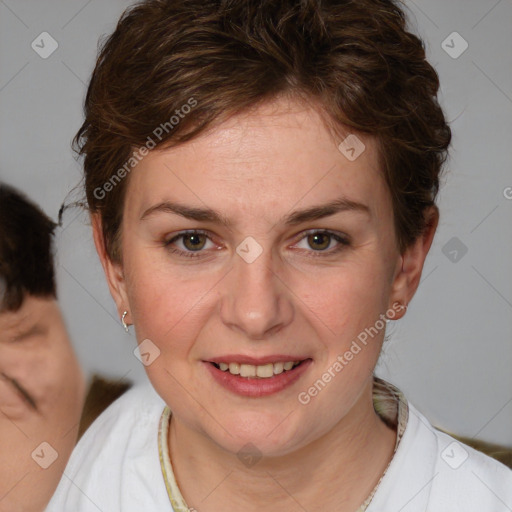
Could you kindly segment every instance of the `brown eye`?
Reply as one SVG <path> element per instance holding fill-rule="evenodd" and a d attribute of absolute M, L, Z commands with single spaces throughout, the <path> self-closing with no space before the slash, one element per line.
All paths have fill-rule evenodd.
<path fill-rule="evenodd" d="M 316 257 L 327 257 L 332 256 L 351 246 L 350 238 L 346 235 L 340 233 L 323 230 L 311 230 L 304 233 L 303 236 L 296 247 L 309 253 L 309 256 Z"/>
<path fill-rule="evenodd" d="M 185 234 L 181 236 L 183 240 L 183 244 L 187 249 L 192 251 L 201 250 L 204 246 L 206 242 L 207 238 L 205 235 L 198 233 L 192 233 L 190 234 Z"/>
<path fill-rule="evenodd" d="M 183 232 L 163 243 L 165 247 L 172 255 L 182 256 L 192 258 L 197 258 L 205 256 L 208 249 L 212 249 L 214 245 L 208 233 L 196 230 Z"/>
<path fill-rule="evenodd" d="M 307 239 L 309 244 L 312 249 L 320 250 L 324 250 L 328 248 L 330 244 L 332 236 L 326 233 L 316 233 L 308 235 Z"/>

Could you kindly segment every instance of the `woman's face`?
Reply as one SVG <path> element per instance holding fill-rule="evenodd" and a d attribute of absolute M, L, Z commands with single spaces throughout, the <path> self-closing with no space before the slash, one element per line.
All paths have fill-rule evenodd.
<path fill-rule="evenodd" d="M 134 169 L 129 178 L 122 230 L 123 268 L 111 267 L 108 272 L 111 289 L 120 310 L 127 309 L 143 349 L 148 377 L 179 421 L 234 453 L 250 441 L 263 453 L 276 455 L 291 452 L 319 438 L 357 407 L 369 388 L 384 334 L 384 313 L 396 318 L 402 315 L 393 303 L 409 301 L 406 279 L 401 277 L 402 259 L 396 248 L 391 199 L 379 169 L 374 140 L 359 137 L 366 149 L 354 160 L 355 151 L 341 152 L 315 109 L 281 99 L 247 115 L 237 116 L 183 146 L 149 153 Z M 258 379 L 232 375 L 230 371 L 255 372 L 254 363 L 259 363 Z M 305 361 L 289 372 L 283 370 L 283 362 Z M 179 237 L 189 229 L 200 233 Z M 363 398 L 371 407 L 371 392 Z M 269 379 L 264 376 L 282 371 Z"/>

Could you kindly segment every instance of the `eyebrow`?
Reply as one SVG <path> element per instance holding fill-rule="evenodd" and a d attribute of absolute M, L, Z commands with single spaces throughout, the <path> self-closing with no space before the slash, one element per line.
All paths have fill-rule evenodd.
<path fill-rule="evenodd" d="M 312 206 L 302 210 L 297 210 L 281 219 L 281 222 L 288 226 L 294 226 L 309 221 L 324 218 L 340 212 L 347 211 L 359 212 L 371 216 L 371 212 L 368 206 L 362 203 L 350 200 L 346 198 L 341 198 L 322 205 Z M 150 216 L 158 212 L 176 214 L 188 219 L 196 221 L 208 221 L 214 223 L 220 224 L 228 228 L 232 227 L 232 222 L 220 213 L 212 209 L 192 207 L 171 201 L 164 201 L 153 206 L 144 211 L 139 220 L 145 220 Z"/>

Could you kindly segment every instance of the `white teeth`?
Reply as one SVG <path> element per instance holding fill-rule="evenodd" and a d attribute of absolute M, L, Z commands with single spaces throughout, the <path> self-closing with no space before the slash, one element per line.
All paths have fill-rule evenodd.
<path fill-rule="evenodd" d="M 256 374 L 258 377 L 265 378 L 272 377 L 273 375 L 273 365 L 271 362 L 270 364 L 258 366 L 256 368 Z"/>
<path fill-rule="evenodd" d="M 255 377 L 256 375 L 256 366 L 252 365 L 245 364 L 241 364 L 240 367 L 240 376 L 243 377 Z"/>
<path fill-rule="evenodd" d="M 284 363 L 280 362 L 273 364 L 274 374 L 277 374 L 275 375 L 282 373 L 284 369 Z"/>
<path fill-rule="evenodd" d="M 236 363 L 230 363 L 229 366 L 229 372 L 234 375 L 239 375 L 240 373 L 240 364 Z"/>
<path fill-rule="evenodd" d="M 283 371 L 287 371 L 298 365 L 301 361 L 297 361 L 293 362 L 284 362 L 270 363 L 263 365 L 256 365 L 233 363 L 217 363 L 221 371 L 229 371 L 229 373 L 243 377 L 249 377 L 268 378 L 283 373 Z"/>

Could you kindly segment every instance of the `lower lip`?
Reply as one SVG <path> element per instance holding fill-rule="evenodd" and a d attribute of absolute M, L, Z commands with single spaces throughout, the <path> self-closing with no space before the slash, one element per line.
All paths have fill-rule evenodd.
<path fill-rule="evenodd" d="M 225 388 L 232 392 L 242 396 L 255 397 L 261 397 L 270 395 L 279 392 L 292 385 L 307 369 L 312 362 L 312 359 L 307 359 L 291 370 L 285 371 L 279 374 L 269 378 L 249 378 L 231 374 L 229 371 L 223 371 L 217 368 L 211 363 L 205 362 L 206 366 L 215 380 Z"/>

